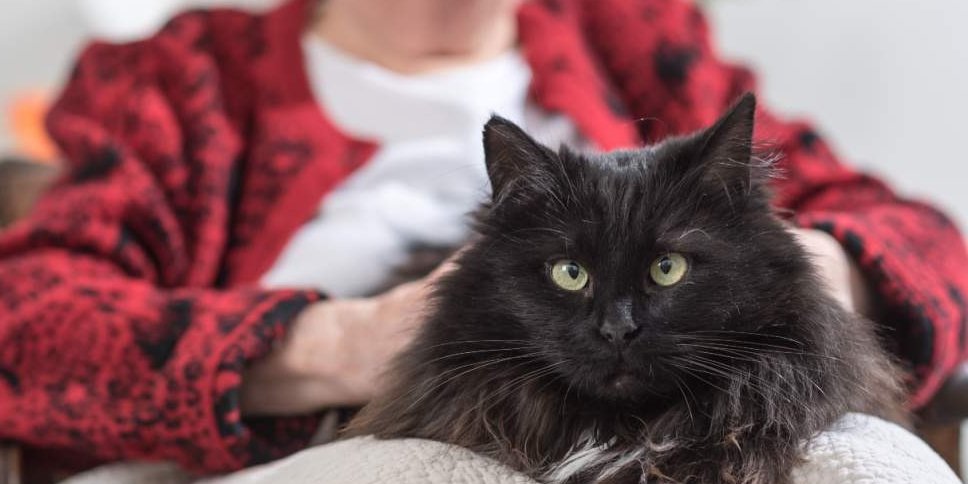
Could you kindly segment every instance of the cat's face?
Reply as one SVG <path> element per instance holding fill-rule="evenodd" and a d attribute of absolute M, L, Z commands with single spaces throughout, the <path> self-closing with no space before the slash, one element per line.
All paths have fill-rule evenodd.
<path fill-rule="evenodd" d="M 776 325 L 778 307 L 795 295 L 788 281 L 805 273 L 804 260 L 779 222 L 773 217 L 750 155 L 754 101 L 748 97 L 709 130 L 647 149 L 599 155 L 579 155 L 566 150 L 556 153 L 539 145 L 507 120 L 493 119 L 484 131 L 488 168 L 494 190 L 493 206 L 482 222 L 483 240 L 464 259 L 464 270 L 484 294 L 470 298 L 500 313 L 489 327 L 465 328 L 465 337 L 526 341 L 542 365 L 552 368 L 569 389 L 604 400 L 635 403 L 652 398 L 678 398 L 685 383 L 714 385 L 719 367 L 762 347 L 779 347 L 803 337 L 797 328 Z"/>

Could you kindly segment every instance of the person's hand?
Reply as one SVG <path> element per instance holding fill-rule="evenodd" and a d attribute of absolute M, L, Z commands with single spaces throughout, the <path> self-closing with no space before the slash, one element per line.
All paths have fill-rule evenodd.
<path fill-rule="evenodd" d="M 448 262 L 423 279 L 401 285 L 381 295 L 370 298 L 327 300 L 309 306 L 293 322 L 289 332 L 279 346 L 265 358 L 252 364 L 242 376 L 241 408 L 244 415 L 289 415 L 309 413 L 326 407 L 365 404 L 379 389 L 380 377 L 387 365 L 413 338 L 425 314 L 432 283 L 453 266 Z"/>
<path fill-rule="evenodd" d="M 846 252 L 840 243 L 827 233 L 817 230 L 798 228 L 791 228 L 791 230 L 810 255 L 820 277 L 829 293 L 847 309 L 870 317 L 872 305 L 870 291 L 862 274 L 855 262 Z"/>

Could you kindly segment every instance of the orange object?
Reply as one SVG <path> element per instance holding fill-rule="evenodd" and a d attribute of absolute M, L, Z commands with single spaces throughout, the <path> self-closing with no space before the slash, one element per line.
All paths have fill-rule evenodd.
<path fill-rule="evenodd" d="M 57 150 L 47 133 L 44 125 L 44 121 L 50 102 L 50 96 L 44 91 L 36 90 L 22 93 L 15 98 L 9 110 L 9 119 L 17 153 L 29 159 L 47 163 L 54 163 L 57 158 Z"/>

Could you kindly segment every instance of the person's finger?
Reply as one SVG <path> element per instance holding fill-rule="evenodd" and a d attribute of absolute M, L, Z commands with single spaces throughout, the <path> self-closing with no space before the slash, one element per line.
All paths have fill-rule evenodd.
<path fill-rule="evenodd" d="M 829 294 L 845 308 L 851 311 L 856 310 L 852 293 L 850 279 L 851 262 L 838 242 L 830 235 L 820 231 L 805 229 L 791 229 L 792 233 L 796 236 L 799 243 L 803 246 Z"/>
<path fill-rule="evenodd" d="M 445 260 L 425 278 L 429 281 L 435 281 L 441 277 L 457 268 L 457 260 L 467 249 L 467 245 L 459 249 L 452 254 Z"/>

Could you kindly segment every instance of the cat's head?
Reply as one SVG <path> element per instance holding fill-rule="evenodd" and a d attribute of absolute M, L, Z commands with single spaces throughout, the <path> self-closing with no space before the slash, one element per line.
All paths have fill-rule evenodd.
<path fill-rule="evenodd" d="M 493 190 L 492 200 L 480 223 L 481 240 L 461 258 L 461 272 L 452 279 L 449 296 L 464 305 L 473 326 L 458 321 L 448 322 L 445 338 L 468 341 L 513 341 L 531 350 L 536 361 L 555 372 L 570 389 L 599 399 L 636 402 L 648 397 L 679 397 L 679 384 L 689 381 L 713 383 L 726 355 L 741 359 L 760 349 L 802 344 L 807 329 L 778 324 L 786 307 L 799 296 L 798 287 L 810 277 L 803 254 L 771 211 L 764 180 L 770 168 L 751 153 L 756 98 L 748 94 L 710 128 L 684 137 L 673 138 L 650 148 L 601 154 L 580 154 L 564 148 L 556 152 L 538 143 L 513 123 L 495 116 L 485 127 L 484 134 L 487 168 Z"/>

